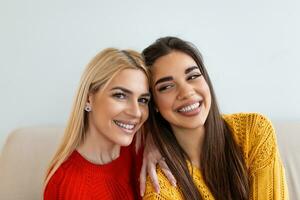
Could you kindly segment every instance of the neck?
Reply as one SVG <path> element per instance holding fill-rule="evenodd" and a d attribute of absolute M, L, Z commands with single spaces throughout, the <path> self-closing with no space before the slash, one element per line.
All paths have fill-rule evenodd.
<path fill-rule="evenodd" d="M 181 147 L 182 147 L 189 157 L 191 161 L 193 166 L 200 167 L 200 157 L 204 139 L 205 134 L 205 130 L 204 126 L 200 126 L 200 127 L 193 129 L 185 129 L 176 127 L 172 127 L 172 129 L 177 140 Z"/>
<path fill-rule="evenodd" d="M 109 163 L 119 157 L 120 151 L 120 145 L 115 144 L 110 141 L 106 138 L 94 128 L 91 128 L 87 130 L 86 135 L 82 144 L 81 143 L 77 149 L 77 150 L 84 158 L 93 163 L 98 164 L 105 164 Z"/>

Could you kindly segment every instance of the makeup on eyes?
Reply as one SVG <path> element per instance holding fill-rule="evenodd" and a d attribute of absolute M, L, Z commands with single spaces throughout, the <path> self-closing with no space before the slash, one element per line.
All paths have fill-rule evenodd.
<path fill-rule="evenodd" d="M 173 87 L 173 83 L 170 81 L 172 81 L 175 79 L 171 76 L 167 76 L 159 79 L 155 82 L 155 86 L 158 85 L 157 89 L 159 92 L 163 92 L 165 90 Z M 202 75 L 198 66 L 191 66 L 184 70 L 184 74 L 187 75 L 187 80 L 193 80 L 201 76 L 203 76 Z M 166 83 L 166 82 L 170 82 L 171 83 Z"/>
<path fill-rule="evenodd" d="M 126 99 L 128 96 L 133 95 L 133 92 L 125 88 L 121 87 L 115 87 L 110 90 L 113 91 L 112 96 L 113 97 L 119 99 Z M 145 104 L 149 104 L 148 103 L 150 100 L 150 93 L 144 93 L 143 95 L 142 93 L 138 99 L 138 102 Z M 140 101 L 141 100 L 143 101 Z"/>

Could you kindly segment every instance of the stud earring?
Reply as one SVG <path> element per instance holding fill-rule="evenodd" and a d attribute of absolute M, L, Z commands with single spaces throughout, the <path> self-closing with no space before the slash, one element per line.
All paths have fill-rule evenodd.
<path fill-rule="evenodd" d="M 90 112 L 92 109 L 90 104 L 86 104 L 84 110 L 88 112 Z"/>
<path fill-rule="evenodd" d="M 157 107 L 155 107 L 155 110 L 158 114 L 159 111 Z"/>

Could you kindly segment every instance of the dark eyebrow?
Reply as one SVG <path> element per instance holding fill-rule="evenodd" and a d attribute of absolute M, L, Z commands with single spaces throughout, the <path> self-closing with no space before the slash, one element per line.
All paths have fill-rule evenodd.
<path fill-rule="evenodd" d="M 192 71 L 196 69 L 200 69 L 199 68 L 198 66 L 190 66 L 192 67 L 188 67 L 185 71 L 185 74 L 187 74 Z"/>
<path fill-rule="evenodd" d="M 141 96 L 146 97 L 147 97 L 151 98 L 151 94 L 149 93 L 143 93 L 145 94 L 141 94 Z"/>
<path fill-rule="evenodd" d="M 166 76 L 168 77 L 164 77 L 160 79 L 155 82 L 155 86 L 160 83 L 163 82 L 170 81 L 174 79 L 170 76 Z M 190 66 L 192 67 L 188 67 L 185 71 L 185 74 L 187 74 L 192 71 L 196 69 L 199 69 L 198 66 Z"/>
<path fill-rule="evenodd" d="M 164 77 L 160 79 L 155 82 L 155 86 L 160 83 L 163 82 L 169 81 L 173 80 L 173 77 L 169 76 L 165 77 Z"/>
<path fill-rule="evenodd" d="M 124 92 L 129 94 L 133 94 L 133 92 L 125 88 L 118 86 L 116 87 L 114 87 L 110 90 L 120 90 Z M 151 96 L 149 92 L 148 93 L 144 93 L 139 96 L 143 96 L 150 97 Z"/>

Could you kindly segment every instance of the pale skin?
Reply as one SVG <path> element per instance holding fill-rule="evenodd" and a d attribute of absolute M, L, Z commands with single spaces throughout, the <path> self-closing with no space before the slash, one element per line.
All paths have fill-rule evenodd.
<path fill-rule="evenodd" d="M 81 154 L 87 159 L 98 164 L 105 164 L 110 162 L 119 156 L 121 146 L 126 146 L 130 145 L 136 132 L 142 125 L 148 117 L 148 102 L 150 98 L 147 81 L 147 78 L 141 70 L 131 69 L 125 69 L 118 73 L 103 89 L 101 89 L 94 94 L 89 94 L 87 104 L 90 104 L 92 110 L 87 114 L 89 115 L 88 128 L 84 142 L 79 146 L 77 150 Z M 135 84 L 137 80 L 142 84 Z"/>
<path fill-rule="evenodd" d="M 87 114 L 89 115 L 88 128 L 84 142 L 76 149 L 84 158 L 93 163 L 98 164 L 106 164 L 114 160 L 119 157 L 121 146 L 127 146 L 131 143 L 136 132 L 142 125 L 148 117 L 148 102 L 150 97 L 147 78 L 141 70 L 131 69 L 125 69 L 120 72 L 106 85 L 104 89 L 101 89 L 94 94 L 89 94 L 87 104 L 93 109 Z M 147 139 L 143 161 L 140 177 L 140 194 L 143 195 L 145 190 L 145 183 L 147 172 L 153 181 L 153 185 L 159 193 L 159 186 L 156 171 L 156 166 L 157 162 L 161 167 L 164 167 L 164 172 L 172 183 L 176 184 L 175 179 L 170 172 L 164 161 L 160 161 L 161 155 L 155 146 Z M 123 128 L 124 126 L 130 127 L 130 129 Z M 105 115 L 102 113 L 110 113 Z"/>

